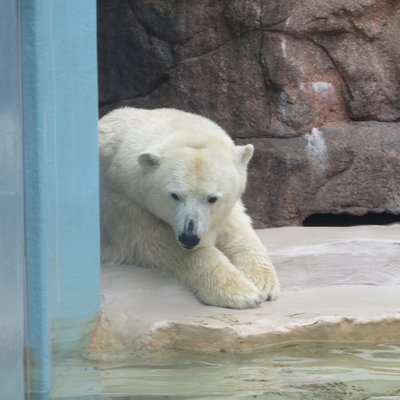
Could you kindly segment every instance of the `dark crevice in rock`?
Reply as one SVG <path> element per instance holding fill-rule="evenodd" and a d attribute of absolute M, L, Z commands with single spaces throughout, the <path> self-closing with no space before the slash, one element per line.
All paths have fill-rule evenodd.
<path fill-rule="evenodd" d="M 134 2 L 128 0 L 128 4 L 131 10 L 138 22 L 145 31 L 148 36 L 157 38 L 159 40 L 172 47 L 177 47 L 175 46 L 183 47 L 198 36 L 206 32 L 211 29 L 215 28 L 221 21 L 224 17 L 224 14 L 226 9 L 233 0 L 228 0 L 224 5 L 223 9 L 215 19 L 210 20 L 210 24 L 204 28 L 197 30 L 192 34 L 188 36 L 181 40 L 176 39 L 173 41 L 169 40 L 161 34 L 153 27 L 149 25 L 138 16 L 135 9 Z"/>
<path fill-rule="evenodd" d="M 352 93 L 351 87 L 344 74 L 340 66 L 332 56 L 327 48 L 316 40 L 314 39 L 316 38 L 310 38 L 309 40 L 313 43 L 319 48 L 323 51 L 330 61 L 332 65 L 335 69 L 338 75 L 344 84 L 346 88 L 346 92 L 348 97 L 351 101 L 355 99 Z"/>
<path fill-rule="evenodd" d="M 188 38 L 182 41 L 174 43 L 174 46 L 178 46 L 183 47 L 198 36 L 210 30 L 211 29 L 215 29 L 216 25 L 216 24 L 212 26 L 209 26 L 203 29 L 196 32 L 195 34 Z"/>
<path fill-rule="evenodd" d="M 224 0 L 223 13 L 225 13 L 227 9 L 231 4 L 231 2 L 232 4 L 234 0 Z"/>
<path fill-rule="evenodd" d="M 303 31 L 297 31 L 289 29 L 286 27 L 281 28 L 283 29 L 267 28 L 263 27 L 261 32 L 270 33 L 283 34 L 296 39 L 306 39 L 310 40 L 310 35 L 319 35 L 322 37 L 337 37 L 341 35 L 354 33 L 354 32 L 341 28 L 329 30 L 330 31 L 315 31 L 311 32 Z"/>
<path fill-rule="evenodd" d="M 368 32 L 363 29 L 359 28 L 356 23 L 352 20 L 351 19 L 350 23 L 353 29 L 353 33 L 357 35 L 365 40 L 369 41 L 373 41 L 377 39 L 374 35 L 368 34 Z"/>
<path fill-rule="evenodd" d="M 151 85 L 151 86 L 146 92 L 140 93 L 135 96 L 127 98 L 118 99 L 117 101 L 113 102 L 106 103 L 102 103 L 101 107 L 104 108 L 108 109 L 115 108 L 114 105 L 118 105 L 119 103 L 123 103 L 129 101 L 133 101 L 134 99 L 147 97 L 156 91 L 162 86 L 168 82 L 169 81 L 169 77 L 167 73 L 165 73 L 162 77 Z M 166 71 L 167 72 L 170 70 Z"/>
<path fill-rule="evenodd" d="M 259 66 L 261 72 L 263 85 L 264 87 L 265 92 L 268 93 L 268 91 L 279 92 L 280 88 L 276 85 L 273 83 L 268 67 L 263 61 L 263 57 L 264 37 L 262 33 L 261 34 L 259 50 L 257 56 L 257 62 Z M 269 99 L 269 104 L 271 101 L 271 99 Z"/>
<path fill-rule="evenodd" d="M 400 117 L 392 119 L 377 118 L 363 117 L 350 117 L 351 121 L 358 122 L 369 122 L 388 123 L 396 123 L 400 122 Z"/>
<path fill-rule="evenodd" d="M 152 36 L 153 37 L 168 45 L 171 45 L 159 35 L 157 35 L 157 32 L 149 27 L 146 23 L 145 25 L 140 18 L 138 18 L 136 11 L 134 7 L 130 1 L 127 2 L 127 3 L 133 15 L 137 22 L 144 31 L 149 38 L 150 41 Z"/>
<path fill-rule="evenodd" d="M 251 140 L 274 139 L 289 140 L 298 138 L 303 137 L 307 134 L 309 134 L 309 132 L 296 132 L 296 134 L 293 134 L 293 132 L 281 132 L 277 133 L 271 132 L 253 132 L 251 133 L 247 133 L 240 137 L 235 138 L 235 141 L 242 140 L 247 140 L 247 139 Z"/>
<path fill-rule="evenodd" d="M 220 43 L 215 47 L 208 50 L 202 53 L 192 57 L 185 58 L 181 60 L 171 67 L 165 71 L 167 73 L 172 70 L 181 65 L 190 62 L 195 61 L 205 56 L 207 56 L 219 50 L 224 46 L 235 40 L 238 37 L 242 37 L 248 34 L 254 33 L 260 31 L 257 29 L 248 29 L 250 30 L 232 32 L 230 37 L 226 40 L 225 40 Z M 209 29 L 211 28 L 206 28 Z"/>
<path fill-rule="evenodd" d="M 304 219 L 303 226 L 336 226 L 340 227 L 364 225 L 386 225 L 400 222 L 400 214 L 394 214 L 386 212 L 379 213 L 371 212 L 364 215 L 355 215 L 348 213 L 335 214 L 331 213 L 319 213 L 311 215 Z"/>
<path fill-rule="evenodd" d="M 271 24 L 262 24 L 261 29 L 261 31 L 265 32 L 266 31 L 274 31 L 282 33 L 284 31 L 284 27 L 282 30 L 275 29 L 274 27 L 279 26 L 283 24 L 283 25 L 287 22 L 288 18 L 284 18 Z"/>
<path fill-rule="evenodd" d="M 231 36 L 228 40 L 224 41 L 221 43 L 216 47 L 208 50 L 198 55 L 184 59 L 179 61 L 180 62 L 173 67 L 175 67 L 177 66 L 185 63 L 194 61 L 210 54 L 218 50 L 225 45 L 233 40 L 233 39 Z"/>

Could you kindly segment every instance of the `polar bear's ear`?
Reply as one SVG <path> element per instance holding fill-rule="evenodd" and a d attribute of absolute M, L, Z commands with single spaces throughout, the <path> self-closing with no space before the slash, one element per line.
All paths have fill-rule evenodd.
<path fill-rule="evenodd" d="M 156 167 L 160 165 L 160 155 L 157 153 L 150 151 L 142 153 L 138 155 L 138 162 L 140 166 L 145 167 Z"/>
<path fill-rule="evenodd" d="M 254 146 L 250 144 L 242 146 L 235 146 L 236 155 L 236 159 L 239 165 L 240 165 L 245 168 L 252 157 L 254 152 Z"/>

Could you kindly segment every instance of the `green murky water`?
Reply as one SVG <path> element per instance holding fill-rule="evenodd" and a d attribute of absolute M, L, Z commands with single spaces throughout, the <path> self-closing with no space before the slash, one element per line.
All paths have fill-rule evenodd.
<path fill-rule="evenodd" d="M 400 344 L 375 345 L 340 343 L 292 343 L 271 347 L 261 351 L 254 351 L 238 354 L 220 353 L 216 354 L 180 352 L 162 352 L 149 355 L 136 355 L 122 361 L 117 358 L 107 361 L 95 361 L 69 360 L 55 369 L 55 392 L 52 399 L 116 399 L 120 400 L 135 399 L 263 399 L 274 400 L 278 399 L 309 400 L 364 400 L 368 399 L 381 400 L 400 400 Z"/>

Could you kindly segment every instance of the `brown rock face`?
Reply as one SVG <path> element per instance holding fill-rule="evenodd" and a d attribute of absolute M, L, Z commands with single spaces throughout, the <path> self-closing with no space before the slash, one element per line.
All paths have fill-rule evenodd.
<path fill-rule="evenodd" d="M 248 190 L 245 197 L 246 203 L 257 226 L 265 224 L 272 226 L 299 224 L 308 216 L 319 213 L 349 213 L 355 215 L 362 215 L 368 212 L 399 212 L 400 196 L 399 186 L 400 182 L 400 133 L 397 124 L 370 122 L 361 122 L 350 124 L 335 124 L 327 125 L 322 128 L 313 128 L 312 132 L 300 137 L 288 139 L 277 138 L 241 139 L 242 143 L 254 143 L 256 150 L 249 176 Z"/>
<path fill-rule="evenodd" d="M 299 224 L 308 216 L 315 213 L 350 213 L 358 215 L 373 211 L 400 214 L 400 2 L 396 0 L 334 0 L 316 1 L 269 0 L 193 1 L 120 0 L 116 2 L 98 0 L 99 76 L 101 113 L 126 105 L 148 108 L 173 107 L 205 115 L 223 126 L 238 143 L 253 143 L 257 150 L 250 168 L 248 190 L 245 200 L 257 227 Z"/>

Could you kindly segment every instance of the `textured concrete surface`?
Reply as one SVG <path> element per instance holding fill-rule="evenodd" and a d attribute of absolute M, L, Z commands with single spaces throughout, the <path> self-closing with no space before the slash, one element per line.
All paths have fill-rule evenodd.
<path fill-rule="evenodd" d="M 298 340 L 357 340 L 379 342 L 394 342 L 400 340 L 400 225 L 339 228 L 319 228 L 287 227 L 257 231 L 266 245 L 278 271 L 283 289 L 280 298 L 275 302 L 267 302 L 257 309 L 245 310 L 235 310 L 206 306 L 198 302 L 188 290 L 171 277 L 164 276 L 157 271 L 128 266 L 103 265 L 103 308 L 101 321 L 92 339 L 90 351 L 96 353 L 134 352 L 138 350 L 171 348 L 210 351 L 233 351 L 262 348 L 274 343 Z"/>

